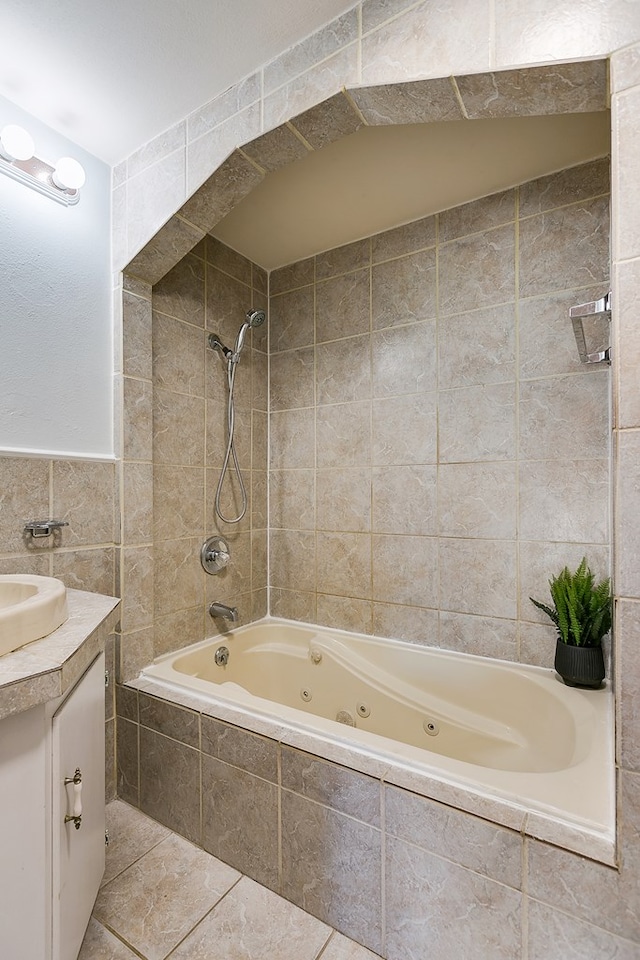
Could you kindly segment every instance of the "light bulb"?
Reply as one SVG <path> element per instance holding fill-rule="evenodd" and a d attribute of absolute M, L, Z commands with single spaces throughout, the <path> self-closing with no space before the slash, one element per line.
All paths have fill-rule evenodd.
<path fill-rule="evenodd" d="M 24 161 L 28 160 L 33 156 L 35 147 L 33 139 L 28 132 L 21 127 L 13 124 L 4 127 L 0 133 L 0 154 L 6 159 L 11 161 L 15 160 Z"/>
<path fill-rule="evenodd" d="M 67 157 L 62 157 L 57 163 L 51 177 L 55 185 L 62 189 L 79 190 L 84 184 L 86 179 L 85 172 L 81 164 L 73 158 Z"/>

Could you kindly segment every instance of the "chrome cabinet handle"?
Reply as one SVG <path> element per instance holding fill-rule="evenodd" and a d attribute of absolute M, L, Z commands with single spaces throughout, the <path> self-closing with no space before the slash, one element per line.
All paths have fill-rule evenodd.
<path fill-rule="evenodd" d="M 80 768 L 76 768 L 73 778 L 64 778 L 64 785 L 73 784 L 73 806 L 71 815 L 67 814 L 64 819 L 64 823 L 73 822 L 76 830 L 80 829 L 82 821 L 82 774 Z"/>

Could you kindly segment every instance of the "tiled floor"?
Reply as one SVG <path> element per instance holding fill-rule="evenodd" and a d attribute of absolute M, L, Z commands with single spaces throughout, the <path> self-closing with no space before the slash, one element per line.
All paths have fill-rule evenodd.
<path fill-rule="evenodd" d="M 107 820 L 110 836 L 105 875 L 78 960 L 266 960 L 378 960 L 375 955 L 287 901 L 119 800 L 107 806 Z"/>

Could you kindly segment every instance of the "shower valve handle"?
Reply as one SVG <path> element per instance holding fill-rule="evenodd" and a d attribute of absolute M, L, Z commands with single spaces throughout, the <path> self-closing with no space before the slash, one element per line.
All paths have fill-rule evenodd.
<path fill-rule="evenodd" d="M 202 566 L 207 573 L 214 575 L 222 571 L 228 564 L 230 560 L 230 554 L 228 544 L 222 537 L 215 536 L 206 540 L 202 546 L 200 558 Z"/>

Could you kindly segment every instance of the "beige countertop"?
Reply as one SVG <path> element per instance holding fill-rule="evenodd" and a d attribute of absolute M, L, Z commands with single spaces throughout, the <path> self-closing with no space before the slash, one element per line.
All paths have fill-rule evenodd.
<path fill-rule="evenodd" d="M 61 696 L 76 682 L 104 646 L 107 637 L 113 630 L 118 620 L 118 608 L 120 601 L 116 598 L 75 590 L 67 590 L 69 619 L 47 637 L 34 641 L 15 651 L 0 657 L 0 719 Z"/>

